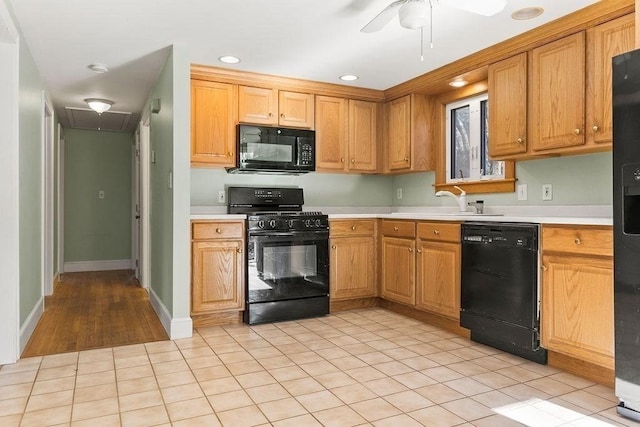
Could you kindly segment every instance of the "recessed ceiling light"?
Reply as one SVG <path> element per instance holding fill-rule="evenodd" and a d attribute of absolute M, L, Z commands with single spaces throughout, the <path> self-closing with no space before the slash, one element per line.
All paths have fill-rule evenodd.
<path fill-rule="evenodd" d="M 511 15 L 512 19 L 517 20 L 525 20 L 532 19 L 541 15 L 544 11 L 544 9 L 540 7 L 527 7 L 514 11 Z"/>
<path fill-rule="evenodd" d="M 457 78 L 449 83 L 450 86 L 458 88 L 467 85 L 468 82 L 463 79 L 459 78 Z"/>
<path fill-rule="evenodd" d="M 347 75 L 343 75 L 339 77 L 341 80 L 346 81 L 354 81 L 360 78 L 356 75 L 348 74 Z"/>
<path fill-rule="evenodd" d="M 219 61 L 229 64 L 236 64 L 240 62 L 240 60 L 238 57 L 232 56 L 221 56 L 220 58 L 219 56 Z"/>
<path fill-rule="evenodd" d="M 87 68 L 96 73 L 100 74 L 105 73 L 109 71 L 109 67 L 107 65 L 98 63 L 93 63 L 89 65 L 88 64 Z"/>

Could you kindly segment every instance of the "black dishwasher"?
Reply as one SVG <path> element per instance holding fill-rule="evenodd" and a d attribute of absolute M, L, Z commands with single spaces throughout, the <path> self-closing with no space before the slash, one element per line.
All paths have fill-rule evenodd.
<path fill-rule="evenodd" d="M 547 351 L 539 345 L 538 244 L 538 234 L 539 228 L 538 224 L 520 223 L 467 222 L 462 224 L 462 241 L 461 302 L 460 325 L 471 330 L 471 339 L 542 364 L 547 363 Z"/>

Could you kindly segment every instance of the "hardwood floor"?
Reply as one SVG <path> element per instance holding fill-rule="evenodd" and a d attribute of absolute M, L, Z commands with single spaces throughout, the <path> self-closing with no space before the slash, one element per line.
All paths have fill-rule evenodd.
<path fill-rule="evenodd" d="M 152 307 L 146 290 L 140 287 L 131 270 L 93 272 L 64 273 L 52 296 L 46 298 L 44 313 L 22 355 L 22 358 L 106 347 L 134 344 L 169 339 Z"/>

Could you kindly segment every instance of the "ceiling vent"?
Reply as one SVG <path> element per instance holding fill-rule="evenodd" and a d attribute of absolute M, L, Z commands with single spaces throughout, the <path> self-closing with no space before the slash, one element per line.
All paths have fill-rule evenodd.
<path fill-rule="evenodd" d="M 71 107 L 65 107 L 66 114 L 71 128 L 89 130 L 111 131 L 120 132 L 129 132 L 128 125 L 132 118 L 133 113 L 127 112 L 109 111 L 99 114 L 90 109 Z"/>

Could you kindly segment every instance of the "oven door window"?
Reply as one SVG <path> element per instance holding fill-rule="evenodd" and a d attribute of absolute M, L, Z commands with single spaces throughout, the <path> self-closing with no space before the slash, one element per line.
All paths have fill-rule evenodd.
<path fill-rule="evenodd" d="M 288 236 L 284 237 L 270 236 L 250 237 L 249 242 L 248 277 L 248 302 L 260 302 L 319 296 L 328 294 L 328 242 L 326 232 L 323 238 L 299 237 Z"/>

